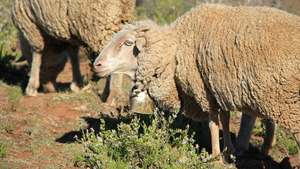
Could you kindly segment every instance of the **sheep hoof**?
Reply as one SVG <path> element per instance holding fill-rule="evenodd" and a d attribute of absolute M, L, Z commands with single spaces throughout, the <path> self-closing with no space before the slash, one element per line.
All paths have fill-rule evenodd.
<path fill-rule="evenodd" d="M 35 97 L 37 94 L 37 90 L 36 89 L 32 89 L 26 88 L 26 96 L 31 97 Z"/>
<path fill-rule="evenodd" d="M 56 92 L 56 88 L 54 84 L 52 83 L 48 83 L 43 85 L 44 91 L 48 93 L 52 93 Z"/>
<path fill-rule="evenodd" d="M 222 160 L 229 162 L 229 163 L 233 162 L 232 156 L 233 158 L 235 153 L 234 154 L 234 150 L 228 150 L 224 152 L 224 159 Z"/>
<path fill-rule="evenodd" d="M 77 83 L 72 82 L 70 86 L 71 91 L 78 92 L 81 90 L 80 84 L 79 86 Z"/>
<path fill-rule="evenodd" d="M 107 98 L 107 99 L 105 103 L 112 107 L 116 106 L 116 98 L 114 97 L 111 97 Z"/>

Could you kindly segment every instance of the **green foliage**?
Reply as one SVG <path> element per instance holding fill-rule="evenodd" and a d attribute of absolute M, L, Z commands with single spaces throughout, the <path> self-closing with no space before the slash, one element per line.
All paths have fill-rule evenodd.
<path fill-rule="evenodd" d="M 17 56 L 7 51 L 5 51 L 5 44 L 0 44 L 0 69 L 4 69 L 4 67 L 12 67 L 11 63 L 10 65 L 11 61 L 15 60 L 16 57 Z"/>
<path fill-rule="evenodd" d="M 86 131 L 81 139 L 77 138 L 77 139 L 83 146 L 83 152 L 77 155 L 75 160 L 77 165 L 82 167 L 101 168 L 214 168 L 214 162 L 218 157 L 212 157 L 204 149 L 200 150 L 199 144 L 194 145 L 193 132 L 191 136 L 189 133 L 190 128 L 186 127 L 185 129 L 174 128 L 172 124 L 175 117 L 173 113 L 169 116 L 158 115 L 163 113 L 156 110 L 146 121 L 136 115 L 129 124 L 121 122 L 117 125 L 117 129 L 107 129 L 106 126 L 105 121 L 101 118 L 100 132 L 95 134 L 95 130 Z"/>
<path fill-rule="evenodd" d="M 288 155 L 294 155 L 298 153 L 298 146 L 295 140 L 293 135 L 289 132 L 283 129 L 281 128 L 283 127 L 278 126 L 277 133 L 276 138 L 277 136 L 277 142 L 275 147 L 273 148 L 277 149 L 282 152 Z"/>
<path fill-rule="evenodd" d="M 0 139 L 0 159 L 5 158 L 5 157 L 7 154 L 7 148 L 5 148 L 4 144 Z"/>
<path fill-rule="evenodd" d="M 16 69 L 12 64 L 11 66 L 11 62 L 16 59 L 18 55 L 16 46 L 17 32 L 18 32 L 13 23 L 11 19 L 11 13 L 10 9 L 11 1 L 9 0 L 4 0 L 0 1 L 0 74 L 2 78 L 7 76 L 6 72 L 11 72 Z"/>
<path fill-rule="evenodd" d="M 255 122 L 256 124 L 253 129 L 253 133 L 258 136 L 264 136 L 264 135 L 266 131 L 266 125 L 264 121 L 264 119 L 258 118 L 256 118 L 256 122 Z"/>
<path fill-rule="evenodd" d="M 10 0 L 3 0 L 1 1 L 0 2 L 0 46 L 5 49 L 3 49 L 2 52 L 13 52 L 16 50 L 15 43 L 14 43 L 17 36 L 17 30 L 13 24 L 12 20 L 11 19 L 11 12 L 10 8 L 11 2 Z M 0 54 L 1 56 L 1 52 Z M 3 57 L 3 54 L 2 55 Z"/>
<path fill-rule="evenodd" d="M 182 15 L 192 7 L 186 3 L 185 0 L 144 0 L 146 1 L 142 1 L 140 5 L 135 9 L 135 20 L 141 20 L 150 19 L 154 21 L 160 25 L 163 24 L 169 24 Z"/>

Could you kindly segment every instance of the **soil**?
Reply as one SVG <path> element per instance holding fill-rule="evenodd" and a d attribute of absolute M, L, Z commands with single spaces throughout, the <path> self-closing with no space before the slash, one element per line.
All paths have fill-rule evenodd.
<path fill-rule="evenodd" d="M 13 130 L 0 131 L 0 140 L 6 143 L 4 145 L 7 149 L 7 155 L 2 159 L 0 159 L 0 168 L 77 168 L 74 164 L 74 160 L 76 153 L 82 151 L 81 145 L 75 141 L 74 136 L 82 134 L 80 128 L 87 128 L 94 125 L 93 123 L 98 121 L 100 117 L 99 113 L 113 114 L 117 115 L 120 107 L 128 105 L 128 91 L 130 84 L 124 91 L 122 97 L 118 99 L 118 104 L 115 106 L 111 106 L 101 101 L 99 95 L 90 95 L 90 101 L 83 100 L 76 94 L 68 91 L 68 87 L 71 81 L 71 67 L 69 62 L 57 79 L 60 89 L 60 93 L 40 93 L 35 97 L 22 97 L 18 106 L 15 111 L 4 111 L 8 108 L 9 103 L 5 87 L 0 87 L 0 124 L 8 123 L 9 124 L 14 124 Z M 259 153 L 257 147 L 251 147 L 245 156 L 236 160 L 236 167 L 240 169 L 265 168 L 269 169 L 290 168 L 298 163 L 297 159 L 298 155 L 291 156 L 282 154 L 283 158 L 278 161 L 269 156 L 264 156 Z M 102 91 L 105 83 L 105 79 L 101 79 L 96 86 L 86 86 L 82 95 L 89 95 L 97 90 Z M 231 121 L 231 130 L 234 137 L 236 135 L 239 127 L 240 115 L 234 115 Z M 4 73 L 2 69 L 1 78 L 3 82 L 11 86 L 17 84 L 11 80 L 12 76 L 8 72 Z M 90 73 L 90 68 L 87 61 L 81 63 L 81 69 L 83 74 Z M 21 85 L 27 83 L 28 77 L 20 70 L 27 71 L 22 69 L 17 71 L 19 71 L 21 79 Z M 253 135 L 252 140 L 263 140 L 262 136 Z M 130 83 L 130 79 L 125 78 L 125 83 Z M 71 102 L 63 98 L 73 98 Z M 20 79 L 13 79 L 17 81 Z M 120 112 L 126 114 L 127 112 Z"/>

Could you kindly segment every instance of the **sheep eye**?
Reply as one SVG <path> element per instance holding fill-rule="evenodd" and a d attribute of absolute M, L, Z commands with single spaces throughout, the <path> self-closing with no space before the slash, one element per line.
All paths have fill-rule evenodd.
<path fill-rule="evenodd" d="M 123 43 L 127 46 L 130 46 L 134 43 L 130 41 L 126 41 Z"/>

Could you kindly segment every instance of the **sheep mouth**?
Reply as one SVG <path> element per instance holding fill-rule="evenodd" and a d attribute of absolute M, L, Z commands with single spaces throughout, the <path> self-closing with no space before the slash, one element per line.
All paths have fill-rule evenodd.
<path fill-rule="evenodd" d="M 96 75 L 100 76 L 101 77 L 108 75 L 109 72 L 110 74 L 110 69 L 108 69 L 103 71 L 97 72 L 96 71 Z"/>

